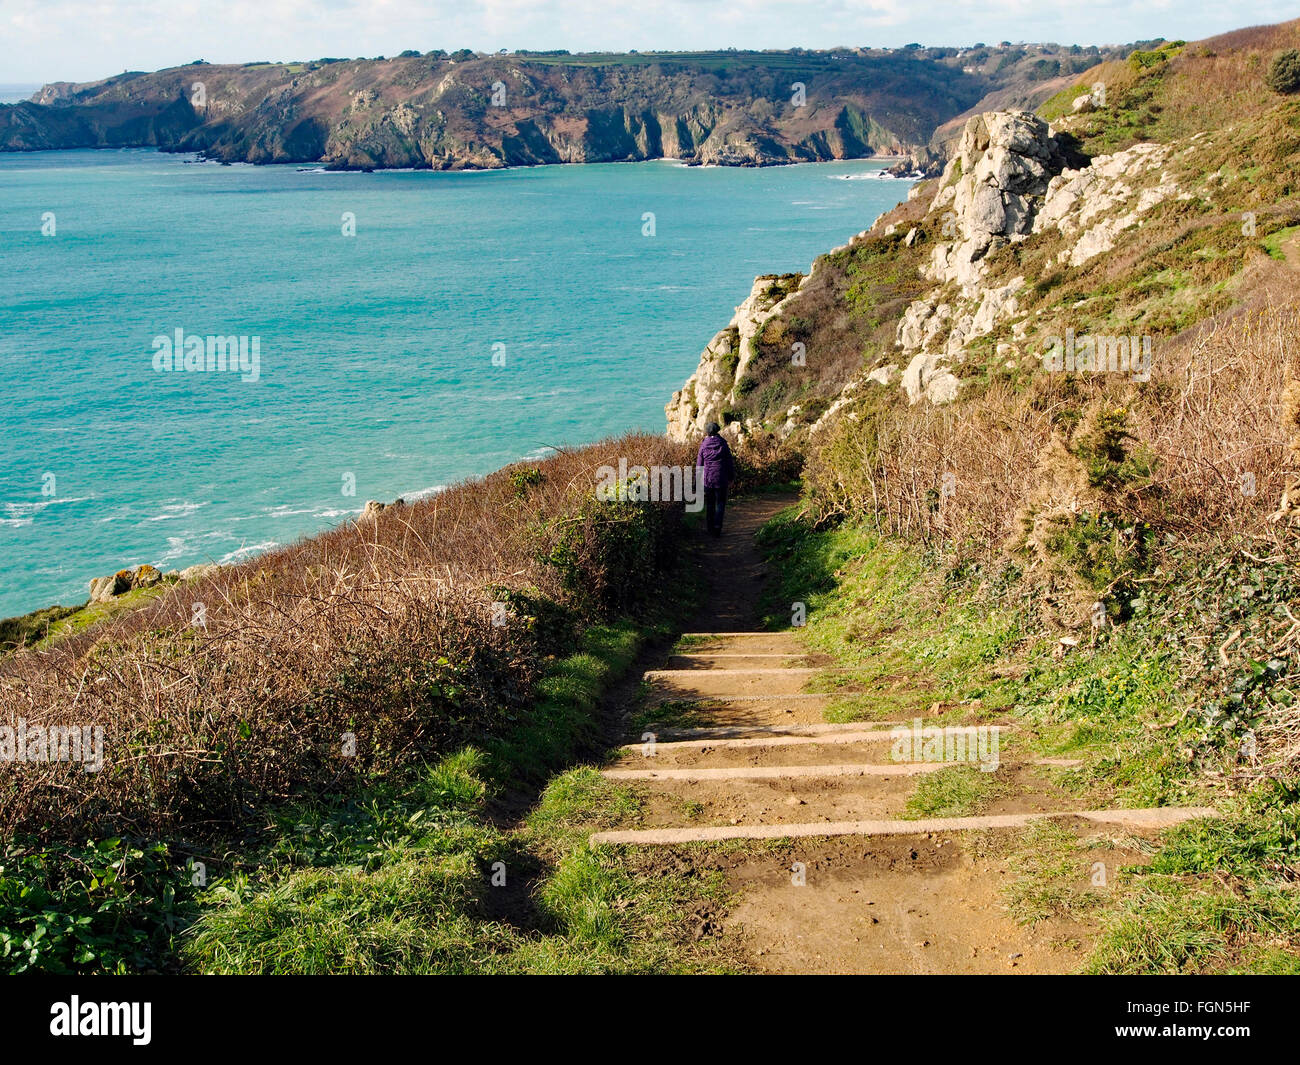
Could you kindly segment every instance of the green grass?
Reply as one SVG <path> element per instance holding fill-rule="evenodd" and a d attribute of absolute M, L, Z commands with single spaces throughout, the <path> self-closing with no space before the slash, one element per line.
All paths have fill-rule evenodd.
<path fill-rule="evenodd" d="M 552 771 L 568 763 L 598 738 L 596 711 L 602 694 L 611 681 L 625 672 L 637 653 L 643 634 L 632 622 L 623 622 L 590 628 L 583 637 L 583 650 L 556 663 L 539 685 L 539 702 L 509 736 L 489 746 L 491 773 L 497 781 L 542 781 Z"/>
<path fill-rule="evenodd" d="M 1300 971 L 1300 808 L 1300 781 L 1268 779 L 1220 804 L 1220 817 L 1186 823 L 1166 834 L 1162 846 L 1149 865 L 1131 872 L 1132 891 L 1109 927 L 1091 963 L 1096 972 L 1209 971 Z"/>
<path fill-rule="evenodd" d="M 641 805 L 634 792 L 625 786 L 617 785 L 603 777 L 595 767 L 579 767 L 558 776 L 551 781 L 525 823 L 527 830 L 538 839 L 567 844 L 576 843 L 594 830 L 612 827 L 636 815 Z"/>
<path fill-rule="evenodd" d="M 1189 782 L 1189 765 L 1182 753 L 1196 724 L 1190 718 L 1171 728 L 1155 728 L 1176 718 L 1183 708 L 1177 667 L 1153 633 L 1111 629 L 1095 648 L 1081 647 L 1057 661 L 1049 641 L 1028 637 L 1032 603 L 1016 592 L 1015 574 L 947 573 L 920 547 L 879 538 L 859 525 L 817 530 L 805 526 L 791 509 L 777 516 L 762 532 L 762 542 L 782 574 L 768 594 L 769 623 L 776 623 L 786 602 L 806 602 L 808 623 L 800 632 L 811 649 L 832 654 L 845 671 L 820 675 L 815 687 L 840 696 L 824 713 L 829 721 L 907 720 L 923 714 L 927 724 L 958 724 L 1010 715 L 1028 729 L 1039 754 L 1082 758 L 1085 766 L 1060 777 L 1071 790 L 1103 804 L 1159 805 L 1204 799 Z"/>
<path fill-rule="evenodd" d="M 1300 780 L 1267 780 L 1220 805 L 1220 818 L 1190 822 L 1169 832 L 1149 865 L 1126 871 L 1127 889 L 1121 907 L 1110 916 L 1087 971 L 1106 974 L 1199 973 L 1207 972 L 1300 974 L 1300 803 Z"/>
<path fill-rule="evenodd" d="M 780 575 L 766 594 L 765 607 L 769 627 L 788 621 L 789 603 L 806 603 L 807 623 L 800 633 L 810 649 L 831 654 L 846 671 L 817 677 L 817 689 L 842 696 L 828 713 L 828 720 L 908 719 L 935 704 L 978 701 L 983 714 L 1015 703 L 1016 684 L 996 669 L 1022 638 L 1017 613 L 1010 605 L 975 600 L 965 582 L 948 587 L 933 579 L 934 567 L 923 551 L 897 542 L 884 541 L 862 527 L 847 525 L 827 530 L 812 530 L 799 520 L 793 508 L 779 514 L 763 531 L 760 539 Z"/>
<path fill-rule="evenodd" d="M 423 830 L 392 835 L 372 829 L 364 835 L 370 847 L 335 852 L 335 864 L 222 882 L 203 898 L 204 913 L 190 935 L 185 954 L 193 969 L 206 973 L 410 974 L 503 973 L 639 973 L 704 970 L 729 972 L 735 965 L 722 944 L 689 948 L 692 912 L 703 906 L 722 906 L 726 897 L 721 874 L 690 880 L 663 876 L 624 858 L 616 848 L 590 848 L 585 839 L 594 827 L 621 823 L 640 809 L 634 794 L 603 779 L 593 768 L 577 768 L 554 779 L 519 831 L 502 830 L 465 814 L 481 801 L 473 754 L 460 753 L 432 768 L 419 795 L 442 796 L 449 806 L 421 807 Z M 397 806 L 391 799 L 382 804 L 383 816 L 392 819 Z"/>
<path fill-rule="evenodd" d="M 56 605 L 21 616 L 0 620 L 0 653 L 10 651 L 21 645 L 35 646 L 46 639 L 52 627 L 81 611 L 84 607 L 65 607 Z"/>
<path fill-rule="evenodd" d="M 968 766 L 955 766 L 918 776 L 915 790 L 909 798 L 902 816 L 906 819 L 949 818 L 973 816 L 978 813 L 984 804 L 1001 790 L 1002 786 L 995 773 Z"/>
<path fill-rule="evenodd" d="M 121 613 L 136 609 L 164 595 L 176 582 L 176 578 L 163 578 L 154 585 L 131 589 L 105 602 L 89 602 L 75 612 L 51 625 L 47 637 L 37 646 L 45 646 L 58 639 L 83 632 L 102 621 Z"/>
<path fill-rule="evenodd" d="M 1015 713 L 1038 731 L 1041 754 L 1084 759 L 1085 766 L 1062 778 L 1077 792 L 1120 805 L 1137 806 L 1175 804 L 1200 795 L 1188 782 L 1188 762 L 1180 754 L 1186 726 L 1156 728 L 1177 718 L 1181 708 L 1174 695 L 1178 689 L 1177 672 L 1167 656 L 1156 652 L 1143 640 L 1119 634 L 1091 654 L 1076 652 L 1059 663 L 1044 654 L 1035 655 L 1021 684 L 1022 694 Z"/>
<path fill-rule="evenodd" d="M 56 640 L 85 631 L 100 622 L 117 614 L 135 609 L 165 594 L 176 581 L 175 577 L 165 577 L 154 585 L 132 589 L 105 602 L 90 602 L 74 607 L 53 606 L 21 616 L 0 620 L 0 655 L 24 643 L 35 649 L 45 647 Z"/>
<path fill-rule="evenodd" d="M 1283 228 L 1273 233 L 1264 238 L 1263 243 L 1270 256 L 1275 259 L 1284 260 L 1286 256 L 1283 245 L 1295 238 L 1300 232 L 1300 225 Z"/>
<path fill-rule="evenodd" d="M 1043 820 L 1031 823 L 1017 833 L 1015 843 L 1007 856 L 1009 865 L 1017 871 L 1017 876 L 1002 892 L 1010 914 L 1018 923 L 1030 925 L 1049 918 L 1062 917 L 1074 918 L 1089 912 L 1106 901 L 1106 895 L 1091 887 L 1091 873 L 1094 860 L 1088 853 L 1088 841 L 1079 839 L 1069 826 L 1056 821 Z"/>
<path fill-rule="evenodd" d="M 806 602 L 808 623 L 800 633 L 811 649 L 830 653 L 850 669 L 841 686 L 865 690 L 842 695 L 825 715 L 832 720 L 906 719 L 932 700 L 941 704 L 927 725 L 999 719 L 1019 726 L 1004 738 L 1026 752 L 1081 759 L 1081 767 L 1052 773 L 1054 785 L 1097 806 L 1207 805 L 1220 807 L 1225 816 L 1179 827 L 1151 846 L 1151 864 L 1111 871 L 1107 891 L 1092 887 L 1089 876 L 1096 840 L 1080 839 L 1066 826 L 1043 821 L 1025 830 L 1005 856 L 1018 873 L 1003 895 L 1012 915 L 1027 925 L 1051 918 L 1098 921 L 1101 931 L 1087 971 L 1102 973 L 1225 972 L 1297 972 L 1300 960 L 1300 784 L 1273 782 L 1233 800 L 1208 787 L 1199 769 L 1225 767 L 1219 719 L 1205 717 L 1203 678 L 1187 676 L 1179 625 L 1203 629 L 1202 598 L 1223 614 L 1237 603 L 1192 565 L 1174 560 L 1164 578 L 1175 583 L 1177 595 L 1121 626 L 1109 628 L 1058 659 L 1051 640 L 1033 635 L 1032 598 L 1018 591 L 1016 575 L 951 573 L 918 546 L 880 539 L 860 525 L 812 528 L 790 510 L 776 516 L 760 537 L 779 574 L 766 603 L 770 624 L 781 624 L 787 602 Z M 979 812 L 1002 786 L 995 775 L 961 765 L 919 777 L 903 814 L 909 818 L 968 816 Z M 1269 604 L 1289 598 L 1290 585 L 1284 582 L 1248 599 L 1249 609 L 1270 617 Z M 1255 670 L 1236 685 L 1256 683 L 1282 697 L 1267 670 Z M 1248 691 L 1242 709 L 1230 710 L 1247 721 L 1253 705 Z M 1241 582 L 1232 570 L 1222 577 L 1229 591 Z M 1223 624 L 1249 627 L 1235 612 Z"/>

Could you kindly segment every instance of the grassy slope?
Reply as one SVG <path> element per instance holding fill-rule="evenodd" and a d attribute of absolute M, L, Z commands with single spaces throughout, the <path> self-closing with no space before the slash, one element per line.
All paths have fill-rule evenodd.
<path fill-rule="evenodd" d="M 1198 325 L 1294 290 L 1264 269 L 1300 219 L 1300 101 L 1271 94 L 1260 81 L 1274 51 L 1300 45 L 1299 20 L 1152 52 L 1170 57 L 1143 68 L 1119 59 L 1097 65 L 1038 108 L 1089 157 L 1112 153 L 1144 140 L 1176 147 L 1164 164 L 1126 179 L 1135 193 L 1171 180 L 1179 189 L 1119 235 L 1114 250 L 1073 268 L 1058 261 L 1078 240 L 1048 229 L 989 256 L 986 287 L 997 287 L 1018 276 L 1027 279 L 1016 317 L 970 345 L 965 363 L 957 368 L 969 396 L 992 386 L 1028 391 L 1041 376 L 1040 355 L 1047 337 L 1075 333 L 1152 335 L 1158 358 L 1177 347 L 1177 339 Z M 813 282 L 756 337 L 747 381 L 738 382 L 735 416 L 775 430 L 797 404 L 798 440 L 859 369 L 894 362 L 894 324 L 908 301 L 927 294 L 966 310 L 953 284 L 943 288 L 920 278 L 917 271 L 945 237 L 942 218 L 924 214 L 935 188 L 927 182 L 913 199 L 886 215 L 867 237 L 822 258 Z M 1070 102 L 1099 82 L 1106 86 L 1107 107 L 1084 115 L 1068 115 Z M 806 344 L 809 370 L 791 368 L 788 349 L 794 340 Z M 902 240 L 913 226 L 917 232 L 910 248 Z"/>
<path fill-rule="evenodd" d="M 589 765 L 603 750 L 602 699 L 629 668 L 646 639 L 662 639 L 693 602 L 693 579 L 677 559 L 654 571 L 676 589 L 668 603 L 622 607 L 585 629 L 545 666 L 528 703 L 506 707 L 507 729 L 467 719 L 474 743 L 454 749 L 436 745 L 313 795 L 309 790 L 248 815 L 241 831 L 175 836 L 103 835 L 51 844 L 25 837 L 8 845 L 0 859 L 0 971 L 124 973 L 161 971 L 238 973 L 601 972 L 734 971 L 728 945 L 692 936 L 696 913 L 718 909 L 723 893 L 720 875 L 679 882 L 585 841 L 592 827 L 635 814 L 636 801 L 626 789 L 609 784 Z M 102 640 L 130 621 L 126 616 L 103 619 L 86 634 Z M 761 490 L 762 470 L 750 463 L 745 471 L 752 490 Z M 565 613 L 553 603 L 548 628 Z M 650 559 L 640 557 L 636 572 L 647 575 Z"/>

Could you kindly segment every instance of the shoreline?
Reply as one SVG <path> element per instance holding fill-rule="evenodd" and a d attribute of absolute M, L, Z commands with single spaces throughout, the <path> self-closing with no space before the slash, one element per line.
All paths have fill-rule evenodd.
<path fill-rule="evenodd" d="M 175 149 L 157 145 L 80 145 L 64 147 L 18 148 L 0 147 L 0 158 L 83 151 L 102 152 L 153 152 L 161 155 L 194 157 L 187 162 L 224 166 L 311 168 L 310 172 L 341 173 L 483 173 L 555 167 L 670 162 L 688 169 L 751 169 L 836 163 L 869 162 L 896 163 L 912 158 L 907 154 L 878 154 L 810 159 L 768 158 L 760 161 L 714 162 L 705 163 L 677 156 L 653 155 L 635 158 L 529 163 L 503 163 L 499 166 L 482 166 L 470 165 L 450 167 L 420 166 L 379 166 L 365 167 L 334 163 L 321 159 L 254 161 L 237 159 L 225 160 L 208 156 L 201 150 Z"/>

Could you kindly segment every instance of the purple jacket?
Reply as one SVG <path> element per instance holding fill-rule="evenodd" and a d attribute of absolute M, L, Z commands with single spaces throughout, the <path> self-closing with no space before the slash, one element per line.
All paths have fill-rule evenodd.
<path fill-rule="evenodd" d="M 702 469 L 702 485 L 707 488 L 725 488 L 734 478 L 735 474 L 733 458 L 729 447 L 721 435 L 705 436 L 699 448 L 696 464 L 697 469 Z"/>

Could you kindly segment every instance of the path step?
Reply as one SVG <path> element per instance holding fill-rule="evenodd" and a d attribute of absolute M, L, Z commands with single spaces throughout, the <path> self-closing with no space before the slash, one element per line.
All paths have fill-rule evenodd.
<path fill-rule="evenodd" d="M 663 728 L 656 734 L 659 742 L 664 742 L 664 737 L 671 737 L 670 743 L 680 740 L 713 738 L 718 739 L 742 738 L 751 735 L 779 737 L 786 736 L 823 736 L 840 732 L 858 732 L 871 727 L 879 729 L 900 726 L 900 722 L 877 721 L 852 723 L 824 723 L 764 725 L 741 725 L 689 728 Z M 786 696 L 779 698 L 793 699 L 801 696 Z"/>
<path fill-rule="evenodd" d="M 798 734 L 784 734 L 773 728 L 768 735 L 736 737 L 718 735 L 712 738 L 664 739 L 656 733 L 656 748 L 669 750 L 687 748 L 741 748 L 812 744 L 871 743 L 888 741 L 895 738 L 895 729 L 865 729 L 860 725 L 828 726 L 837 730 Z M 948 729 L 954 734 L 974 735 L 979 727 L 1000 733 L 1008 730 L 1008 726 L 966 726 Z M 642 751 L 643 743 L 623 745 L 622 751 Z M 1067 761 L 1063 759 L 1043 760 L 1049 765 Z M 696 730 L 711 732 L 734 732 L 725 730 Z"/>
<path fill-rule="evenodd" d="M 626 769 L 609 769 L 601 771 L 601 775 L 609 779 L 650 781 L 657 780 L 726 780 L 787 779 L 801 777 L 909 776 L 938 771 L 950 767 L 950 763 L 909 762 L 905 763 L 868 763 L 803 766 L 757 766 L 712 768 L 708 767 L 634 770 Z"/>
<path fill-rule="evenodd" d="M 665 692 L 679 698 L 803 694 L 803 689 L 820 670 L 812 667 L 786 669 L 704 670 L 655 670 L 644 673 L 644 680 L 654 686 L 657 692 Z"/>
<path fill-rule="evenodd" d="M 722 651 L 740 653 L 805 653 L 808 649 L 800 639 L 789 633 L 723 633 L 719 634 L 689 634 L 678 643 L 676 650 L 680 653 L 705 653 L 713 651 Z"/>
<path fill-rule="evenodd" d="M 776 668 L 745 668 L 714 671 L 738 675 L 754 674 L 759 675 L 797 675 L 808 676 L 823 672 L 843 672 L 842 669 L 834 668 L 824 669 L 820 667 L 780 667 Z M 646 680 L 666 679 L 671 680 L 679 680 L 686 676 L 697 674 L 699 670 L 681 669 L 647 670 L 643 675 Z"/>
<path fill-rule="evenodd" d="M 702 695 L 696 690 L 671 691 L 663 689 L 651 690 L 646 705 L 651 715 L 660 707 L 670 720 L 658 723 L 665 727 L 649 729 L 666 736 L 677 713 L 683 711 L 693 715 L 691 725 L 707 723 L 711 727 L 726 729 L 773 727 L 820 724 L 824 723 L 824 713 L 837 697 L 827 694 L 788 692 L 781 694 L 763 693 L 761 684 L 751 694 L 732 694 Z M 712 678 L 714 673 L 704 671 L 693 674 L 699 678 Z M 858 722 L 857 728 L 876 727 L 876 722 Z"/>
<path fill-rule="evenodd" d="M 703 703 L 713 704 L 718 703 L 803 700 L 828 700 L 842 696 L 830 693 L 807 693 L 795 692 L 780 694 L 761 694 L 698 695 L 678 698 L 669 695 L 670 701 L 690 704 Z"/>
<path fill-rule="evenodd" d="M 680 638 L 695 640 L 718 639 L 751 638 L 762 639 L 784 638 L 796 639 L 794 633 L 778 631 L 735 631 L 731 632 L 700 632 L 682 633 Z"/>
<path fill-rule="evenodd" d="M 732 652 L 708 651 L 691 649 L 671 654 L 671 658 L 745 659 L 768 659 L 779 660 L 803 657 L 808 657 L 808 652 L 802 650 L 791 652 L 779 651 L 736 651 Z"/>
<path fill-rule="evenodd" d="M 790 668 L 813 667 L 812 656 L 803 652 L 748 654 L 697 653 L 671 654 L 666 665 L 665 672 L 691 671 L 696 672 L 703 670 L 735 672 L 769 672 L 775 670 L 785 671 Z M 783 662 L 791 664 L 786 667 L 780 666 Z"/>
<path fill-rule="evenodd" d="M 1022 827 L 1034 821 L 1053 818 L 1074 817 L 1102 824 L 1115 824 L 1130 828 L 1162 829 L 1193 819 L 1218 817 L 1217 811 L 1207 807 L 1163 807 L 1159 808 L 1048 812 L 915 820 L 888 820 L 815 823 L 711 826 L 597 832 L 588 837 L 591 843 L 658 845 L 741 839 L 773 839 L 830 836 L 871 836 L 904 835 Z"/>

